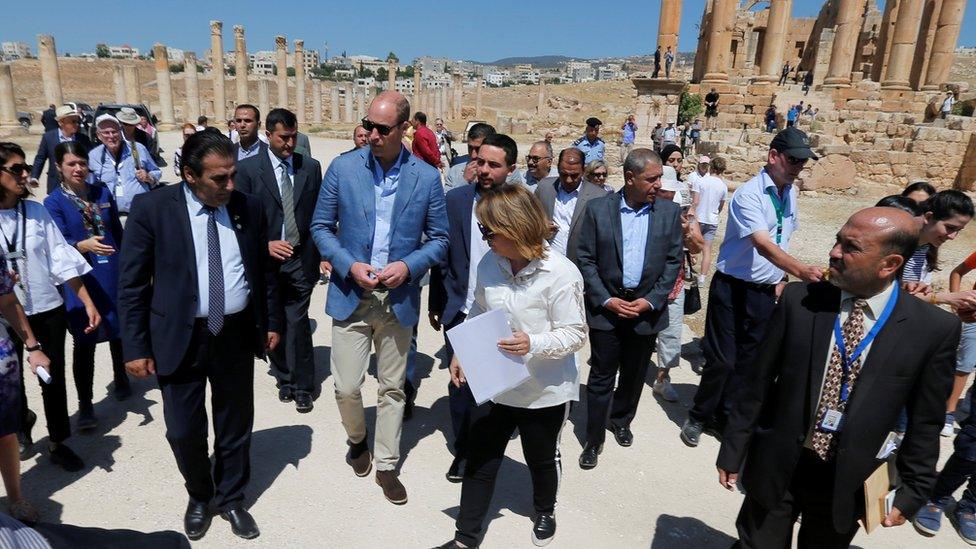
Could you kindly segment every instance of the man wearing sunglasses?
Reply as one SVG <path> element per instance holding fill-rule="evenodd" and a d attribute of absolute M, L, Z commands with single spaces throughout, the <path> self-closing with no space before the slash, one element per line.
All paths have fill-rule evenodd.
<path fill-rule="evenodd" d="M 92 144 L 88 136 L 78 131 L 80 127 L 81 118 L 72 106 L 62 104 L 56 111 L 57 128 L 47 131 L 43 135 L 31 170 L 30 179 L 32 186 L 37 186 L 37 179 L 41 174 L 45 164 L 48 163 L 47 178 L 47 191 L 49 195 L 59 184 L 57 170 L 54 164 L 55 155 L 54 150 L 59 143 L 70 141 L 76 141 L 84 146 L 86 150 L 91 150 Z"/>
<path fill-rule="evenodd" d="M 525 157 L 527 168 L 523 172 L 519 174 L 519 182 L 530 191 L 535 191 L 536 187 L 542 182 L 551 177 L 555 180 L 558 175 L 558 171 L 553 164 L 554 155 L 552 147 L 549 142 L 542 140 L 534 143 Z"/>
<path fill-rule="evenodd" d="M 377 484 L 381 486 L 385 497 L 394 504 L 406 504 L 408 494 L 396 474 L 405 401 L 404 385 L 410 341 L 419 318 L 420 281 L 428 269 L 445 261 L 448 244 L 448 224 L 439 171 L 409 152 L 401 143 L 410 117 L 410 104 L 399 92 L 388 91 L 375 96 L 362 123 L 369 136 L 369 146 L 337 157 L 328 168 L 311 222 L 311 233 L 323 259 L 333 266 L 325 313 L 333 318 L 331 362 L 337 403 L 349 446 L 347 461 L 357 476 L 366 477 L 374 465 L 367 443 L 367 430 L 361 388 L 369 363 L 370 348 L 376 347 L 378 387 L 374 446 Z"/>
<path fill-rule="evenodd" d="M 789 276 L 808 282 L 817 282 L 824 277 L 819 266 L 804 264 L 789 254 L 789 240 L 798 226 L 797 189 L 792 185 L 809 160 L 817 160 L 805 133 L 792 127 L 779 132 L 771 142 L 766 164 L 755 177 L 741 186 L 730 200 L 728 223 L 716 264 L 716 272 L 711 282 L 703 345 L 705 364 L 692 409 L 680 432 L 681 440 L 690 447 L 697 447 L 701 433 L 706 427 L 721 432 L 742 385 L 742 373 L 755 359 L 774 306 Z"/>

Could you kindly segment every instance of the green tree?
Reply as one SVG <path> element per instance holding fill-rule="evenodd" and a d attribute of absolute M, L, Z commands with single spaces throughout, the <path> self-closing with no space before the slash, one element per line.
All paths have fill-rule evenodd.
<path fill-rule="evenodd" d="M 414 68 L 411 64 L 402 69 L 398 69 L 397 74 L 398 77 L 413 78 L 414 74 Z"/>
<path fill-rule="evenodd" d="M 169 67 L 169 72 L 172 73 L 180 73 L 184 72 L 184 65 L 180 64 L 170 64 Z"/>
<path fill-rule="evenodd" d="M 236 74 L 236 67 L 234 66 L 225 66 L 225 74 L 229 76 L 235 76 Z"/>
<path fill-rule="evenodd" d="M 109 49 L 106 44 L 96 44 L 96 56 L 99 58 L 106 58 L 110 57 Z"/>
<path fill-rule="evenodd" d="M 391 51 L 386 58 L 387 61 L 391 60 L 391 59 L 398 63 L 399 63 L 399 58 Z"/>
<path fill-rule="evenodd" d="M 389 72 L 388 71 L 385 67 L 381 67 L 377 69 L 376 74 L 376 78 L 380 81 L 386 81 L 388 77 Z"/>
<path fill-rule="evenodd" d="M 702 98 L 699 94 L 693 94 L 686 91 L 682 93 L 680 100 L 678 118 L 678 125 L 692 120 L 701 114 L 704 110 Z"/>
<path fill-rule="evenodd" d="M 292 77 L 294 77 L 296 73 L 295 72 L 295 68 L 293 67 L 288 67 L 287 70 L 287 76 Z"/>

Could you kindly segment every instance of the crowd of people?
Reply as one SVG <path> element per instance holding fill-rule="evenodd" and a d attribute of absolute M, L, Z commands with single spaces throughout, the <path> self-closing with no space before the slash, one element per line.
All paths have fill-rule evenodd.
<path fill-rule="evenodd" d="M 314 362 L 308 304 L 321 276 L 329 280 L 325 312 L 331 319 L 331 368 L 339 419 L 346 432 L 345 460 L 358 478 L 372 475 L 387 501 L 402 506 L 409 498 L 398 472 L 402 426 L 412 412 L 422 286 L 427 283 L 428 325 L 445 334 L 453 455 L 445 457 L 445 478 L 462 486 L 455 535 L 442 547 L 477 547 L 481 541 L 499 467 L 516 431 L 531 475 L 533 544 L 543 547 L 556 535 L 555 509 L 561 474 L 560 436 L 574 401 L 586 405 L 580 468 L 597 468 L 608 430 L 621 447 L 631 447 L 645 378 L 663 401 L 677 401 L 669 371 L 680 364 L 683 317 L 705 307 L 704 362 L 694 402 L 677 436 L 691 448 L 708 432 L 721 439 L 716 475 L 723 488 L 746 487 L 737 523 L 740 547 L 789 547 L 800 514 L 799 547 L 848 547 L 865 512 L 862 482 L 878 467 L 893 459 L 900 477 L 885 527 L 914 519 L 917 530 L 933 535 L 947 511 L 963 537 L 976 544 L 976 419 L 964 419 L 951 460 L 937 478 L 938 435 L 953 436 L 958 404 L 976 362 L 976 290 L 961 290 L 962 278 L 976 266 L 976 253 L 952 270 L 949 292 L 933 290 L 939 248 L 959 234 L 975 214 L 968 196 L 919 183 L 852 216 L 837 234 L 827 269 L 797 260 L 789 246 L 800 232 L 796 178 L 816 157 L 804 132 L 789 126 L 771 140 L 765 164 L 730 196 L 725 158 L 696 155 L 690 166 L 672 123 L 654 150 L 634 145 L 635 118 L 624 121 L 623 187 L 610 187 L 600 119 L 588 118 L 584 135 L 556 154 L 549 138 L 531 144 L 520 172 L 516 141 L 482 122 L 466 134 L 467 155 L 456 156 L 442 121 L 427 129 L 427 117 L 394 91 L 377 95 L 353 135 L 354 146 L 324 167 L 312 157 L 292 111 L 237 105 L 231 133 L 188 122 L 174 163 L 180 183 L 167 185 L 144 147 L 132 138 L 128 114 L 98 116 L 95 148 L 75 132 L 77 115 L 58 108 L 58 128 L 46 133 L 32 168 L 20 146 L 0 142 L 0 220 L 5 268 L 0 268 L 0 309 L 10 330 L 0 343 L 0 464 L 13 518 L 32 524 L 39 516 L 19 486 L 19 461 L 33 452 L 32 428 L 38 417 L 27 404 L 21 356 L 40 381 L 52 463 L 70 472 L 85 464 L 66 444 L 71 435 L 65 381 L 65 335 L 73 335 L 73 374 L 79 399 L 78 431 L 96 427 L 92 389 L 95 345 L 107 342 L 112 355 L 115 399 L 129 398 L 129 377 L 155 377 L 162 396 L 166 437 L 188 492 L 183 528 L 188 539 L 201 539 L 219 514 L 242 539 L 258 537 L 260 528 L 243 503 L 249 479 L 255 359 L 269 360 L 279 400 L 306 414 L 314 410 Z M 530 376 L 522 383 L 478 405 L 446 331 L 495 309 L 503 312 L 513 332 L 496 343 L 500 353 L 521 357 Z M 374 348 L 377 385 L 375 422 L 367 421 L 362 390 Z M 29 198 L 41 165 L 50 160 L 53 186 L 42 204 Z M 213 464 L 208 439 L 207 388 L 212 393 Z M 728 219 L 714 262 L 714 245 L 724 211 Z M 951 495 L 967 478 L 971 486 L 957 505 Z M 583 359 L 590 364 L 584 392 L 580 386 Z M 590 357 L 578 356 L 588 341 Z"/>

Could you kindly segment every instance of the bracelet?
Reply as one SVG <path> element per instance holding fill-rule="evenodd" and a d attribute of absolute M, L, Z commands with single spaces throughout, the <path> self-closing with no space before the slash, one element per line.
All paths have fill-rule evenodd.
<path fill-rule="evenodd" d="M 938 305 L 937 295 L 933 293 L 930 297 L 929 300 L 930 303 L 934 305 Z"/>
<path fill-rule="evenodd" d="M 42 346 L 40 342 L 39 341 L 33 346 L 24 347 L 27 352 L 31 352 L 38 351 L 42 350 Z"/>

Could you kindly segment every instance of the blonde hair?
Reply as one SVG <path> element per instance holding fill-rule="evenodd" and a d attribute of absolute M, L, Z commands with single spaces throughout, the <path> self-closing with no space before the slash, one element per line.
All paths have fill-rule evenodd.
<path fill-rule="evenodd" d="M 529 260 L 545 258 L 545 244 L 549 229 L 548 219 L 538 198 L 520 185 L 506 185 L 494 190 L 485 192 L 478 201 L 476 208 L 476 215 L 480 223 L 488 229 L 513 241 L 517 251 L 521 256 Z"/>

